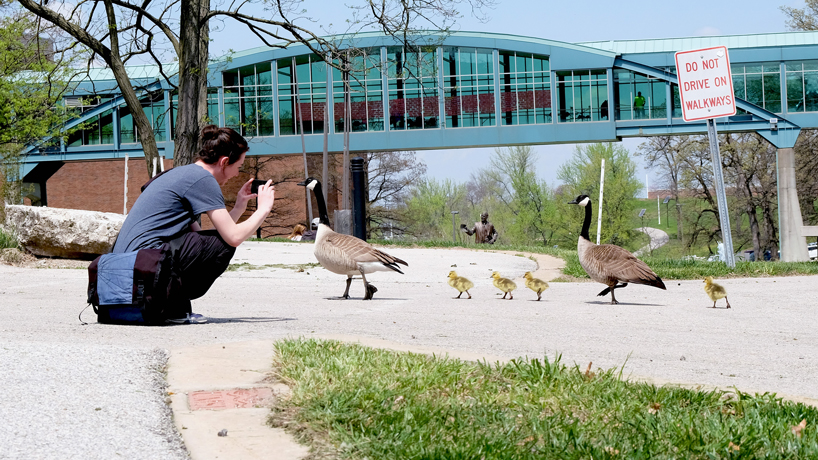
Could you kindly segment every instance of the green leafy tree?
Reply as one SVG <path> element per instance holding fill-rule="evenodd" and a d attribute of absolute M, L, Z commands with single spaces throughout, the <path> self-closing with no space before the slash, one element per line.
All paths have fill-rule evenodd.
<path fill-rule="evenodd" d="M 558 177 L 564 184 L 560 191 L 560 196 L 574 198 L 582 193 L 591 197 L 595 212 L 602 212 L 602 233 L 601 242 L 622 245 L 632 237 L 632 230 L 629 221 L 630 203 L 642 185 L 636 177 L 636 164 L 630 157 L 628 150 L 618 144 L 608 143 L 597 143 L 577 147 L 572 158 L 558 169 Z M 579 235 L 583 218 L 582 210 L 575 206 L 561 205 L 559 209 L 561 215 L 571 220 L 565 223 L 574 236 Z M 598 209 L 599 183 L 602 159 L 605 159 L 605 169 L 604 192 L 602 210 Z M 591 239 L 595 241 L 596 225 L 591 225 Z"/>
<path fill-rule="evenodd" d="M 480 172 L 482 187 L 475 184 L 469 188 L 475 190 L 485 190 L 484 200 L 488 198 L 499 203 L 501 211 L 494 219 L 494 223 L 501 237 L 516 243 L 529 243 L 533 240 L 538 240 L 547 245 L 554 234 L 556 209 L 553 198 L 553 193 L 546 182 L 537 178 L 535 165 L 537 158 L 536 153 L 529 145 L 495 149 L 489 168 Z"/>
<path fill-rule="evenodd" d="M 69 116 L 58 104 L 65 90 L 70 70 L 61 60 L 61 53 L 55 53 L 52 46 L 53 42 L 47 35 L 49 31 L 41 29 L 32 15 L 15 12 L 0 19 L 0 169 L 0 202 L 7 201 L 19 202 L 21 194 L 21 184 L 19 174 L 19 153 L 27 144 L 58 134 L 54 129 Z M 4 217 L 0 206 L 0 222 Z"/>
<path fill-rule="evenodd" d="M 434 179 L 426 178 L 421 180 L 410 190 L 403 208 L 403 221 L 406 225 L 405 234 L 421 239 L 434 239 L 438 240 L 451 238 L 452 233 L 452 211 L 458 211 L 465 206 L 466 198 L 466 188 L 464 184 L 459 184 L 449 179 L 438 181 Z"/>

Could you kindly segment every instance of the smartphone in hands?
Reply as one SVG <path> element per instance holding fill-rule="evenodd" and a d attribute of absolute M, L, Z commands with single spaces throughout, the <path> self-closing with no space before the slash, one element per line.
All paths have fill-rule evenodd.
<path fill-rule="evenodd" d="M 258 193 L 258 189 L 260 185 L 264 185 L 269 181 L 265 180 L 262 180 L 254 179 L 251 185 L 251 193 L 256 194 Z"/>

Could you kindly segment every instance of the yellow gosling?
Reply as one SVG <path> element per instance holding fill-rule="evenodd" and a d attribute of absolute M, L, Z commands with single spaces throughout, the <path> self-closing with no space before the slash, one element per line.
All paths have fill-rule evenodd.
<path fill-rule="evenodd" d="M 726 291 L 724 287 L 714 282 L 712 276 L 707 276 L 704 281 L 705 286 L 704 289 L 708 295 L 710 299 L 714 302 L 712 308 L 716 308 L 716 301 L 720 299 L 724 298 L 726 302 L 726 307 L 727 309 L 731 308 L 728 300 Z"/>
<path fill-rule="evenodd" d="M 549 288 L 548 283 L 538 278 L 534 278 L 530 271 L 524 274 L 525 282 L 525 286 L 533 291 L 537 294 L 537 301 L 541 300 L 541 296 L 542 292 Z"/>
<path fill-rule="evenodd" d="M 448 284 L 458 290 L 459 292 L 458 296 L 454 299 L 459 299 L 463 292 L 466 292 L 468 296 L 468 300 L 472 298 L 468 290 L 474 287 L 474 285 L 471 281 L 464 277 L 458 276 L 455 271 L 450 271 L 448 275 Z"/>
<path fill-rule="evenodd" d="M 512 291 L 517 287 L 515 283 L 511 280 L 506 278 L 502 278 L 499 272 L 495 271 L 492 275 L 493 281 L 494 286 L 501 290 L 504 294 L 503 299 L 505 299 L 507 294 L 509 296 L 508 300 L 512 300 L 513 296 Z"/>

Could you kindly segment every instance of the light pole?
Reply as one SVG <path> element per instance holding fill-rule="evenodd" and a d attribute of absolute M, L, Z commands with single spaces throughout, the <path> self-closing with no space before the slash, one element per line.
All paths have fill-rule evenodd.
<path fill-rule="evenodd" d="M 666 203 L 666 227 L 669 228 L 669 207 L 668 203 L 671 197 L 672 196 L 666 196 L 666 197 L 663 202 L 665 205 Z"/>
<path fill-rule="evenodd" d="M 453 230 L 453 243 L 455 244 L 457 243 L 456 234 L 456 230 L 455 215 L 460 213 L 457 211 L 451 211 L 452 216 Z"/>

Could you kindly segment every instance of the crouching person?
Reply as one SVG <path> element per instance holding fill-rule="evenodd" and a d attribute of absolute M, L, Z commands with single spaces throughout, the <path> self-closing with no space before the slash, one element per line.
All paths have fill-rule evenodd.
<path fill-rule="evenodd" d="M 274 188 L 269 182 L 259 187 L 257 194 L 251 192 L 252 179 L 242 185 L 237 194 L 235 206 L 228 212 L 220 186 L 238 174 L 249 148 L 245 139 L 233 129 L 210 125 L 203 128 L 201 138 L 202 148 L 195 163 L 173 168 L 152 179 L 144 188 L 125 220 L 113 249 L 112 253 L 128 253 L 145 248 L 161 248 L 171 252 L 174 281 L 178 286 L 168 300 L 167 321 L 171 323 L 202 323 L 208 321 L 201 315 L 192 313 L 190 300 L 203 296 L 217 279 L 227 268 L 237 246 L 255 233 L 271 210 L 274 203 Z M 243 222 L 237 222 L 245 211 L 249 200 L 258 197 L 257 210 Z M 214 224 L 215 230 L 203 231 L 197 221 L 204 212 Z"/>

